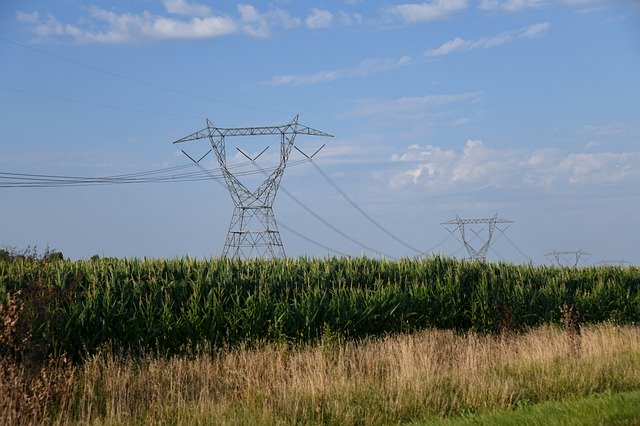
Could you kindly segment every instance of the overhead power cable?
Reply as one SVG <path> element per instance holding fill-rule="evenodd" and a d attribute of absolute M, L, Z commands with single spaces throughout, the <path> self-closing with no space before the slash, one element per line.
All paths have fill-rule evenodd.
<path fill-rule="evenodd" d="M 170 92 L 187 96 L 211 101 L 228 105 L 250 109 L 282 113 L 287 113 L 289 112 L 267 108 L 259 107 L 238 103 L 231 102 L 207 96 L 189 92 L 150 82 L 88 64 L 58 55 L 12 40 L 0 36 L 0 40 L 14 45 L 52 58 L 79 66 L 114 77 Z"/>
<path fill-rule="evenodd" d="M 281 222 L 277 221 L 278 226 L 283 228 L 292 233 L 300 238 L 317 246 L 324 249 L 336 254 L 346 257 L 351 257 L 351 255 L 334 249 L 316 241 L 298 232 Z"/>
<path fill-rule="evenodd" d="M 452 234 L 448 234 L 445 238 L 438 243 L 427 251 L 428 254 L 432 254 L 435 250 L 436 249 L 443 244 L 450 238 Z"/>
<path fill-rule="evenodd" d="M 122 177 L 134 177 L 152 174 L 164 173 L 168 171 L 173 171 L 190 167 L 191 167 L 190 163 L 185 165 L 163 168 L 140 172 L 114 175 L 109 175 L 97 177 L 76 176 L 64 175 L 33 174 L 9 172 L 0 172 L 0 175 L 24 177 L 33 177 L 57 179 L 114 179 Z"/>
<path fill-rule="evenodd" d="M 371 247 L 360 242 L 333 225 L 306 205 L 280 184 L 280 189 L 302 208 L 318 220 L 340 235 L 362 248 L 387 258 L 396 259 L 391 256 L 389 256 Z M 265 175 L 268 175 L 267 171 L 257 164 L 256 160 L 251 160 L 252 164 Z"/>
<path fill-rule="evenodd" d="M 210 180 L 212 176 L 216 178 L 222 178 L 221 173 L 217 176 L 203 172 L 192 172 L 172 173 L 192 165 L 181 165 L 172 167 L 135 173 L 96 177 L 57 175 L 35 174 L 4 172 L 0 172 L 0 188 L 56 187 L 71 186 L 91 186 L 125 184 L 135 184 L 169 182 L 188 182 Z M 253 170 L 247 170 L 236 173 L 240 176 L 254 175 L 261 172 Z M 244 167 L 249 163 L 245 162 L 234 166 L 233 168 Z M 292 166 L 303 163 L 303 160 L 292 162 Z"/>
<path fill-rule="evenodd" d="M 518 248 L 506 234 L 503 230 L 499 229 L 501 233 L 507 240 L 525 259 L 530 260 L 532 260 Z"/>
<path fill-rule="evenodd" d="M 395 258 L 377 250 L 359 241 L 342 231 L 338 228 L 333 225 L 302 202 L 285 188 L 280 184 L 280 189 L 302 208 L 318 220 L 337 233 L 353 243 L 364 249 L 372 252 L 384 257 L 394 260 Z"/>
<path fill-rule="evenodd" d="M 12 88 L 4 86 L 0 86 L 1 89 L 18 93 L 60 101 L 108 109 L 147 114 L 183 118 L 202 118 L 200 117 L 191 115 L 170 113 L 145 110 L 126 107 L 96 103 L 73 99 L 50 95 L 35 92 Z"/>
<path fill-rule="evenodd" d="M 422 255 L 425 255 L 429 254 L 403 241 L 384 227 L 367 213 L 340 188 L 335 181 L 322 170 L 313 159 L 309 157 L 308 159 L 325 179 L 342 197 L 365 217 L 369 221 L 375 226 L 397 242 L 415 252 Z"/>

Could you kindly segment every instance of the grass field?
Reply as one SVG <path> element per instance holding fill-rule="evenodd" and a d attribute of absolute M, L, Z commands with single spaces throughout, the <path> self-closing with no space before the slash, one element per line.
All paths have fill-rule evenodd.
<path fill-rule="evenodd" d="M 3 375 L 0 423 L 32 421 L 40 424 L 45 418 L 57 423 L 246 424 L 357 424 L 426 423 L 435 421 L 510 424 L 522 418 L 540 422 L 546 415 L 573 422 L 563 413 L 565 409 L 585 416 L 594 411 L 607 416 L 604 420 L 637 420 L 629 410 L 637 402 L 640 389 L 640 327 L 600 325 L 584 327 L 580 336 L 580 355 L 571 355 L 567 332 L 556 327 L 544 326 L 522 334 L 483 336 L 434 330 L 358 341 L 345 341 L 328 335 L 318 344 L 293 345 L 270 343 L 249 348 L 205 349 L 200 353 L 170 357 L 153 355 L 129 356 L 106 349 L 75 366 L 59 362 L 46 366 L 32 378 L 27 372 L 14 371 L 14 376 Z"/>

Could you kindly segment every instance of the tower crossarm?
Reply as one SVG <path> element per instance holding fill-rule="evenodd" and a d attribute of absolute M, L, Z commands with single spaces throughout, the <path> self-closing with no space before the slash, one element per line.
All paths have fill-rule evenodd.
<path fill-rule="evenodd" d="M 256 127 L 230 128 L 222 128 L 213 126 L 209 126 L 205 128 L 181 138 L 173 142 L 174 144 L 213 137 L 214 138 L 244 136 L 271 135 L 305 135 L 327 137 L 333 137 L 333 135 L 307 126 L 295 123 L 278 126 Z"/>
<path fill-rule="evenodd" d="M 333 137 L 333 135 L 299 124 L 289 124 L 281 126 L 261 127 L 233 128 L 218 128 L 216 127 L 211 129 L 212 134 L 225 137 L 238 136 L 269 135 L 282 135 L 301 134 L 314 136 Z"/>
<path fill-rule="evenodd" d="M 209 128 L 205 128 L 183 137 L 173 142 L 173 144 L 182 143 L 200 139 L 209 138 L 211 134 L 211 130 Z"/>
<path fill-rule="evenodd" d="M 592 254 L 582 251 L 583 250 L 563 251 L 558 251 L 554 250 L 544 255 L 544 256 L 565 255 L 584 255 L 589 256 Z"/>
<path fill-rule="evenodd" d="M 465 224 L 463 225 L 472 224 L 487 224 L 510 223 L 514 223 L 508 220 L 496 218 L 492 218 L 470 219 L 461 219 L 459 218 L 440 223 L 444 225 L 448 224 L 453 225 Z"/>

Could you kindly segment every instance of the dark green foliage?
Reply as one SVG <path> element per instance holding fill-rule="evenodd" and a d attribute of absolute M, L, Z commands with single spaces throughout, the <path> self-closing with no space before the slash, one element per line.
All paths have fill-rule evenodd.
<path fill-rule="evenodd" d="M 146 260 L 91 259 L 71 262 L 54 258 L 43 260 L 16 258 L 0 261 L 0 301 L 6 300 L 6 293 L 20 294 L 30 316 L 32 344 L 40 350 L 57 353 L 66 352 L 77 358 L 105 346 L 118 350 L 151 350 L 169 354 L 204 346 L 221 346 L 270 340 L 294 342 L 313 341 L 328 333 L 348 339 L 432 327 L 491 333 L 507 330 L 514 331 L 547 323 L 561 323 L 560 306 L 572 302 L 584 322 L 640 323 L 640 269 L 635 267 L 569 269 L 461 261 L 437 257 L 424 260 L 310 259 L 236 261 L 219 259 L 200 261 L 190 259 Z"/>

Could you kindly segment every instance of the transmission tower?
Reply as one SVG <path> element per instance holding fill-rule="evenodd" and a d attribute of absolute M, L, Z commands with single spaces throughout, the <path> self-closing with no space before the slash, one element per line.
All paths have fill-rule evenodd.
<path fill-rule="evenodd" d="M 287 162 L 291 150 L 298 134 L 316 136 L 333 137 L 333 135 L 299 124 L 297 114 L 290 123 L 278 126 L 233 128 L 216 127 L 207 119 L 205 128 L 184 137 L 173 142 L 174 144 L 208 138 L 222 172 L 226 184 L 234 204 L 234 209 L 223 250 L 222 256 L 241 259 L 269 257 L 274 258 L 285 258 L 284 249 L 273 210 L 273 205 Z M 252 136 L 263 136 L 265 135 L 280 135 L 280 156 L 279 163 L 260 185 L 254 191 L 248 188 L 228 169 L 224 141 L 229 137 Z M 241 151 L 239 151 L 253 162 L 265 151 L 263 150 L 258 156 L 251 158 Z M 196 164 L 200 161 L 193 160 Z"/>
<path fill-rule="evenodd" d="M 567 266 L 576 267 L 579 263 L 581 259 L 586 256 L 591 256 L 591 254 L 587 253 L 580 249 L 579 250 L 567 251 L 560 251 L 554 250 L 544 255 L 546 257 L 555 261 L 559 266 Z"/>
<path fill-rule="evenodd" d="M 506 226 L 504 229 L 498 228 L 497 224 L 509 224 L 514 222 L 507 220 L 498 218 L 497 214 L 490 218 L 462 219 L 456 216 L 456 218 L 442 223 L 449 232 L 453 235 L 456 229 L 459 231 L 462 241 L 461 241 L 467 251 L 470 259 L 479 260 L 485 260 L 490 246 L 494 231 L 497 229 L 502 232 L 506 231 Z M 471 244 L 472 239 L 479 238 L 481 243 L 480 247 L 476 248 Z M 456 225 L 455 229 L 449 229 L 446 225 Z"/>
<path fill-rule="evenodd" d="M 603 266 L 614 265 L 621 266 L 621 267 L 632 264 L 624 259 L 606 260 L 604 260 L 604 259 L 594 264 L 596 265 Z"/>

